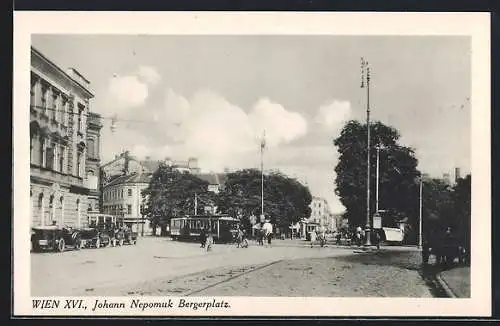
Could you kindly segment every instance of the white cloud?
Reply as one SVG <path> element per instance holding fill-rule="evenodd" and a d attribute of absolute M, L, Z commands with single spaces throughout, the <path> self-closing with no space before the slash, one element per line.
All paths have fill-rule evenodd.
<path fill-rule="evenodd" d="M 160 75 L 154 67 L 148 66 L 140 66 L 139 69 L 138 74 L 141 78 L 143 80 L 147 83 L 152 85 L 156 85 L 157 84 L 161 81 L 161 77 Z"/>
<path fill-rule="evenodd" d="M 235 168 L 254 167 L 254 161 L 258 162 L 259 140 L 263 128 L 266 128 L 267 142 L 269 146 L 277 146 L 281 144 L 286 144 L 306 134 L 307 130 L 307 122 L 300 114 L 288 111 L 282 106 L 267 99 L 259 100 L 251 109 L 249 113 L 240 107 L 229 102 L 222 96 L 209 90 L 202 90 L 195 93 L 189 99 L 175 92 L 171 89 L 167 89 L 165 95 L 164 106 L 159 108 L 148 108 L 135 113 L 138 119 L 156 121 L 143 127 L 140 132 L 148 137 L 149 141 L 135 141 L 135 152 L 157 158 L 161 158 L 167 155 L 181 159 L 191 156 L 198 157 L 202 168 L 206 170 L 220 171 L 225 167 Z"/>
<path fill-rule="evenodd" d="M 351 105 L 349 101 L 334 100 L 329 103 L 321 106 L 318 110 L 315 120 L 315 122 L 323 126 L 327 130 L 334 133 L 338 133 L 342 127 L 345 122 L 350 119 L 351 115 Z"/>
<path fill-rule="evenodd" d="M 146 84 L 138 80 L 137 76 L 115 76 L 110 78 L 108 87 L 109 97 L 109 103 L 113 105 L 113 107 L 119 110 L 124 110 L 141 106 L 144 104 L 148 96 L 148 88 Z"/>
<path fill-rule="evenodd" d="M 266 130 L 266 141 L 269 146 L 275 146 L 281 143 L 287 143 L 306 134 L 307 132 L 307 122 L 299 113 L 287 111 L 284 107 L 279 104 L 271 102 L 268 98 L 262 98 L 254 106 L 249 116 L 250 121 L 253 129 L 257 131 L 262 130 Z"/>

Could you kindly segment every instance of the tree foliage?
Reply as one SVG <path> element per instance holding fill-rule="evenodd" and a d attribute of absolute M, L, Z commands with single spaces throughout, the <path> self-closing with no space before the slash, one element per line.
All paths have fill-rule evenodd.
<path fill-rule="evenodd" d="M 389 211 L 388 217 L 393 217 L 391 221 L 386 219 L 383 223 L 388 226 L 394 223 L 397 218 L 404 216 L 408 218 L 410 224 L 415 225 L 418 217 L 418 186 L 415 180 L 419 175 L 417 168 L 417 161 L 413 149 L 399 144 L 400 134 L 396 129 L 379 122 L 371 123 L 370 160 L 370 192 L 370 215 L 374 214 L 376 203 L 376 164 L 377 146 L 381 147 L 380 153 L 379 196 L 379 209 Z M 335 191 L 346 208 L 346 216 L 351 226 L 364 226 L 366 222 L 367 174 L 367 128 L 365 124 L 352 120 L 347 123 L 342 130 L 340 136 L 333 141 L 340 155 L 339 161 L 335 169 L 336 175 L 336 186 Z"/>
<path fill-rule="evenodd" d="M 162 228 L 162 234 L 172 217 L 178 217 L 194 213 L 195 205 L 195 194 L 198 199 L 199 206 L 198 213 L 202 208 L 204 202 L 205 204 L 214 202 L 214 195 L 208 191 L 208 183 L 191 174 L 179 172 L 171 167 L 162 164 L 153 174 L 149 185 L 142 193 L 145 204 L 143 213 L 150 219 L 154 230 L 158 226 Z"/>
<path fill-rule="evenodd" d="M 264 176 L 264 213 L 274 223 L 281 228 L 287 228 L 291 224 L 297 222 L 302 218 L 310 215 L 310 205 L 312 198 L 309 189 L 295 179 L 286 176 L 280 173 L 271 173 Z M 259 217 L 261 213 L 261 171 L 254 169 L 245 169 L 228 174 L 226 182 L 219 196 L 218 207 L 223 211 L 235 217 L 240 216 L 244 221 L 248 221 L 249 216 L 253 215 Z"/>
<path fill-rule="evenodd" d="M 454 234 L 465 245 L 470 246 L 471 210 L 471 175 L 468 175 L 464 178 L 458 179 L 454 187 L 447 184 L 444 180 L 438 179 L 425 180 L 423 184 L 423 227 L 424 239 L 430 239 L 440 237 L 448 227 L 451 227 Z"/>

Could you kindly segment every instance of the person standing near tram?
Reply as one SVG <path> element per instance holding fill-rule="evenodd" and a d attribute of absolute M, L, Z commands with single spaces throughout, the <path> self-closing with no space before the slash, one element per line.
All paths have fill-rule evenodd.
<path fill-rule="evenodd" d="M 271 242 L 273 231 L 273 227 L 269 220 L 266 220 L 264 224 L 263 223 L 263 228 L 265 236 L 265 237 L 267 240 L 268 247 L 269 246 L 271 246 Z"/>

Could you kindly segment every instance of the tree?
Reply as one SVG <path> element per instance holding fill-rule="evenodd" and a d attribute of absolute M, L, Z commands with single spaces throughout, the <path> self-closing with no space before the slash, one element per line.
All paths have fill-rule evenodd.
<path fill-rule="evenodd" d="M 470 248 L 471 215 L 471 176 L 470 174 L 463 178 L 458 179 L 456 184 L 454 188 L 454 192 L 453 196 L 455 213 L 452 220 L 450 224 L 456 231 L 458 235 L 460 240 L 464 243 L 467 248 Z"/>
<path fill-rule="evenodd" d="M 392 226 L 396 221 L 396 217 L 403 216 L 408 217 L 408 221 L 414 228 L 418 220 L 418 185 L 416 180 L 419 175 L 417 168 L 417 161 L 413 149 L 399 144 L 400 134 L 395 128 L 387 126 L 380 122 L 375 122 L 371 125 L 370 158 L 370 212 L 372 217 L 375 211 L 376 169 L 376 160 L 377 146 L 381 146 L 380 155 L 379 202 L 379 209 L 389 211 L 390 215 L 386 213 L 383 221 L 384 226 Z M 367 147 L 367 125 L 351 119 L 343 128 L 340 135 L 333 142 L 340 155 L 338 164 L 335 168 L 336 176 L 335 182 L 336 186 L 335 191 L 346 208 L 345 216 L 351 226 L 362 226 L 366 225 Z"/>
<path fill-rule="evenodd" d="M 308 217 L 311 211 L 309 206 L 312 199 L 309 189 L 296 180 L 279 173 L 264 174 L 264 211 L 266 216 L 270 218 L 272 223 L 276 224 L 281 229 L 287 229 L 290 224 L 298 222 L 303 217 Z M 254 169 L 247 169 L 228 174 L 227 179 L 223 188 L 219 195 L 218 205 L 220 209 L 234 217 L 241 216 L 246 226 L 249 227 L 249 216 L 253 215 L 257 217 L 261 215 L 261 171 Z"/>
<path fill-rule="evenodd" d="M 213 195 L 208 192 L 208 183 L 189 173 L 182 173 L 169 166 L 162 164 L 153 174 L 150 183 L 147 188 L 143 190 L 142 194 L 145 199 L 144 214 L 150 219 L 152 226 L 155 232 L 157 226 L 162 228 L 162 235 L 165 235 L 166 227 L 169 223 L 172 217 L 178 217 L 194 213 L 194 202 L 195 194 L 201 201 L 205 201 L 213 200 Z"/>
<path fill-rule="evenodd" d="M 431 240 L 441 236 L 453 217 L 454 213 L 454 208 L 453 193 L 452 189 L 444 180 L 435 178 L 431 179 L 424 179 L 422 189 L 422 206 L 423 228 L 424 238 Z"/>

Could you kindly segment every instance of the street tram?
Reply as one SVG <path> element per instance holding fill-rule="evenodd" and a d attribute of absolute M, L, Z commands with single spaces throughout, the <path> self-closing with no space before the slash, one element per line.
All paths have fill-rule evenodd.
<path fill-rule="evenodd" d="M 237 228 L 239 222 L 238 220 L 227 215 L 190 215 L 179 218 L 172 218 L 170 222 L 170 233 L 174 241 L 175 240 L 183 240 L 187 241 L 192 240 L 198 240 L 201 234 L 202 228 L 210 231 L 215 241 L 221 243 L 233 241 L 233 235 Z"/>

